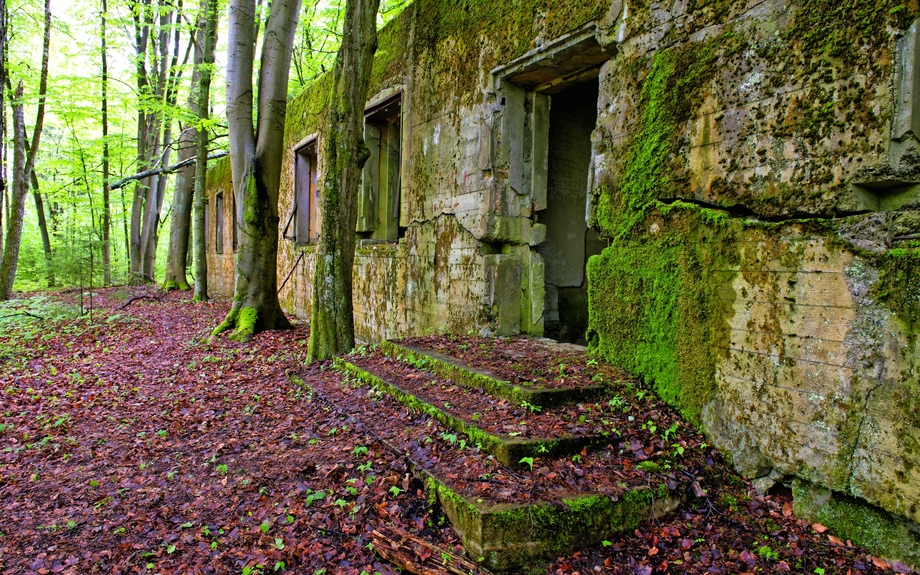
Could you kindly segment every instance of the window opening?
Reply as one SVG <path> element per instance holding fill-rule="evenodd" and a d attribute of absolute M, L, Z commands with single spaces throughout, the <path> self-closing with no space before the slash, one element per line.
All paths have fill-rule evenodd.
<path fill-rule="evenodd" d="M 370 155 L 364 167 L 358 207 L 358 218 L 356 230 L 359 239 L 394 242 L 405 233 L 399 227 L 401 143 L 401 93 L 366 111 L 365 120 L 365 139 Z"/>
<path fill-rule="evenodd" d="M 285 236 L 299 243 L 314 243 L 319 239 L 320 225 L 319 193 L 317 185 L 317 170 L 316 139 L 295 150 L 295 202 L 291 218 L 285 231 Z M 293 222 L 293 236 L 288 236 L 287 232 L 290 227 Z"/>
<path fill-rule="evenodd" d="M 215 196 L 215 250 L 217 254 L 223 254 L 223 227 L 224 229 L 223 193 L 220 193 Z"/>

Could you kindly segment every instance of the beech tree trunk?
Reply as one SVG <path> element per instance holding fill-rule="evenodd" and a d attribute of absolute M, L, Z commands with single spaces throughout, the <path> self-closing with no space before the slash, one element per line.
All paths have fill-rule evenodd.
<path fill-rule="evenodd" d="M 16 102 L 13 106 L 14 144 L 13 179 L 13 191 L 7 221 L 7 230 L 0 269 L 0 301 L 8 300 L 12 294 L 12 288 L 17 267 L 22 231 L 26 195 L 29 188 L 29 178 L 34 167 L 43 128 L 47 83 L 51 30 L 51 17 L 50 0 L 45 0 L 43 49 L 39 90 L 39 101 L 30 149 L 26 152 L 27 145 L 23 107 L 22 103 L 23 87 L 21 81 L 18 86 L 15 97 Z"/>
<path fill-rule="evenodd" d="M 253 132 L 252 111 L 252 76 L 255 40 L 255 0 L 231 0 L 227 73 L 227 108 L 231 156 L 231 169 L 236 205 L 242 208 L 243 218 L 235 278 L 236 282 L 233 306 L 225 319 L 214 331 L 215 335 L 233 328 L 232 339 L 248 341 L 261 330 L 290 328 L 290 324 L 281 309 L 277 296 L 278 197 L 283 149 L 283 134 L 288 80 L 293 42 L 301 0 L 276 0 L 271 3 L 270 14 L 265 27 L 258 86 L 258 126 Z"/>
<path fill-rule="evenodd" d="M 363 166 L 369 155 L 363 136 L 364 110 L 377 40 L 375 23 L 380 0 L 347 0 L 342 40 L 334 67 L 334 83 L 330 102 L 325 150 L 325 172 L 322 191 L 322 225 L 316 256 L 316 268 L 313 280 L 313 298 L 308 351 L 308 361 L 324 359 L 354 348 L 354 324 L 352 294 L 358 190 L 361 180 Z"/>
<path fill-rule="evenodd" d="M 203 167 L 195 170 L 194 193 L 195 203 L 194 228 L 195 280 L 194 301 L 208 301 L 208 270 L 207 266 L 205 212 L 207 202 L 206 191 L 206 172 L 208 149 L 208 136 L 207 121 L 209 117 L 210 87 L 216 40 L 218 15 L 217 0 L 208 0 L 204 36 L 202 59 L 197 95 L 197 111 L 199 119 L 199 126 L 197 131 L 196 166 Z"/>

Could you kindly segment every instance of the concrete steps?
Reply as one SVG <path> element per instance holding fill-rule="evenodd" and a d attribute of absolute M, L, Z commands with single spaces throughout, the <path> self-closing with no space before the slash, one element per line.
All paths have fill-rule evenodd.
<path fill-rule="evenodd" d="M 604 384 L 562 389 L 522 387 L 442 354 L 386 342 L 367 359 L 356 355 L 336 359 L 335 366 L 348 376 L 347 386 L 371 388 L 365 395 L 384 394 L 409 409 L 429 416 L 455 433 L 482 454 L 488 454 L 521 477 L 541 481 L 533 463 L 580 459 L 592 450 L 619 444 L 619 453 L 624 451 L 621 433 L 604 428 L 603 409 L 597 408 L 586 417 L 581 402 L 593 401 L 596 407 L 619 391 Z M 415 464 L 415 474 L 424 482 L 430 499 L 437 502 L 461 538 L 470 558 L 494 570 L 506 569 L 557 556 L 582 546 L 597 544 L 619 532 L 634 529 L 641 521 L 666 514 L 680 507 L 692 479 L 678 474 L 645 473 L 646 467 L 623 466 L 608 472 L 624 478 L 611 493 L 609 478 L 597 489 L 558 490 L 544 497 L 520 502 L 498 502 L 457 486 L 455 479 L 464 469 L 446 469 L 439 465 Z M 533 421 L 567 421 L 552 433 L 542 437 L 528 429 L 529 438 L 496 429 L 522 424 L 513 420 L 523 412 Z M 647 467 L 660 469 L 659 462 Z"/>

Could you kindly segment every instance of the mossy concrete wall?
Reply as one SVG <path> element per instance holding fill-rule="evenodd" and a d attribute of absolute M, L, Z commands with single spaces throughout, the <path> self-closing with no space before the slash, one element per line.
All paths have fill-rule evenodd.
<path fill-rule="evenodd" d="M 917 0 L 672 1 L 585 0 L 417 0 L 382 32 L 371 87 L 374 102 L 402 92 L 399 241 L 360 246 L 354 269 L 357 337 L 368 341 L 437 331 L 542 334 L 546 266 L 536 249 L 547 233 L 535 214 L 546 207 L 544 144 L 547 96 L 580 79 L 598 77 L 597 124 L 591 136 L 588 221 L 609 247 L 588 261 L 589 341 L 594 352 L 648 379 L 663 397 L 696 423 L 761 487 L 795 478 L 879 508 L 916 528 L 920 521 L 920 350 L 916 349 L 920 320 L 920 212 L 920 86 Z M 289 104 L 279 212 L 284 227 L 294 202 L 294 148 L 314 134 L 322 151 L 329 80 L 323 77 Z M 287 312 L 309 318 L 313 249 L 282 237 L 279 247 L 279 283 L 291 273 L 280 297 Z M 212 283 L 232 289 L 232 269 L 215 266 Z"/>
<path fill-rule="evenodd" d="M 898 86 L 913 83 L 910 24 L 917 15 L 917 2 L 800 2 L 623 3 L 619 13 L 622 29 L 617 55 L 602 70 L 598 125 L 594 135 L 592 222 L 611 245 L 588 263 L 592 350 L 646 377 L 662 395 L 702 428 L 760 488 L 795 477 L 882 509 L 916 529 L 920 519 L 920 455 L 918 314 L 915 266 L 920 250 L 911 238 L 920 231 L 920 194 L 913 178 L 917 134 L 896 130 L 896 117 L 918 113 L 917 98 Z M 895 545 L 884 552 L 905 557 Z"/>

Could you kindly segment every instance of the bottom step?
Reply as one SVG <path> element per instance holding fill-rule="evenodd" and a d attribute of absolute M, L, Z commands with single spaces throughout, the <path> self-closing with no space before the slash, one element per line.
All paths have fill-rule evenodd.
<path fill-rule="evenodd" d="M 593 495 L 565 498 L 560 503 L 538 502 L 530 505 L 512 504 L 491 504 L 459 495 L 424 469 L 415 471 L 425 483 L 430 501 L 437 501 L 461 538 L 470 558 L 492 569 L 501 570 L 528 565 L 536 560 L 552 558 L 581 547 L 598 544 L 620 532 L 634 529 L 644 520 L 660 517 L 677 509 L 683 503 L 683 498 L 662 484 L 654 491 L 645 486 L 626 491 L 619 497 Z"/>

